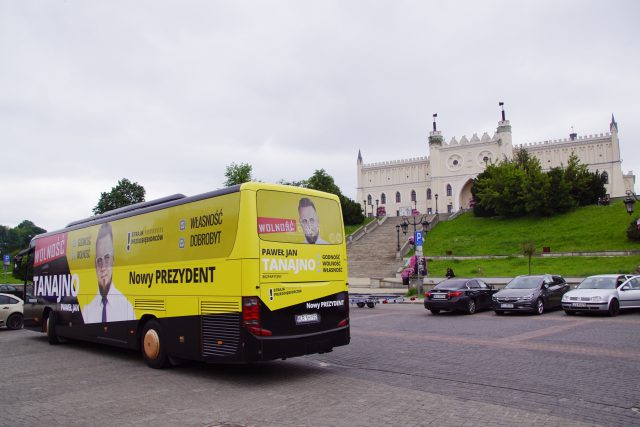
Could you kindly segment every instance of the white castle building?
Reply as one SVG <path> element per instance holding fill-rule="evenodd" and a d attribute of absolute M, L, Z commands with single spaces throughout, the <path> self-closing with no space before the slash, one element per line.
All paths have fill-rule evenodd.
<path fill-rule="evenodd" d="M 471 207 L 473 181 L 490 163 L 513 158 L 515 150 L 522 147 L 539 160 L 544 171 L 567 164 L 571 154 L 575 152 L 581 164 L 587 165 L 589 170 L 605 174 L 607 194 L 611 197 L 622 197 L 627 190 L 633 190 L 635 177 L 631 171 L 626 175 L 622 173 L 617 124 L 612 114 L 609 132 L 597 135 L 579 136 L 572 132 L 569 138 L 522 144 L 514 148 L 510 123 L 503 112 L 494 136 L 490 136 L 485 132 L 480 138 L 475 133 L 469 140 L 465 135 L 458 141 L 454 136 L 447 144 L 437 127 L 434 114 L 433 130 L 428 134 L 429 156 L 364 164 L 361 152 L 357 154 L 357 202 L 366 203 L 367 215 L 371 215 L 377 207 L 384 206 L 388 216 L 411 215 L 413 209 L 429 214 L 451 212 Z"/>

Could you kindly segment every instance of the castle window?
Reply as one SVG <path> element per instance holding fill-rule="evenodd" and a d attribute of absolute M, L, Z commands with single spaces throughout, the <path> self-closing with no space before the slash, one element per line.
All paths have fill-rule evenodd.
<path fill-rule="evenodd" d="M 427 200 L 431 200 L 432 198 L 432 192 L 430 188 L 428 189 L 427 190 Z"/>
<path fill-rule="evenodd" d="M 602 177 L 604 184 L 609 184 L 609 180 L 608 173 L 605 171 L 602 172 Z"/>
<path fill-rule="evenodd" d="M 400 203 L 401 201 L 401 197 L 400 192 L 396 192 L 396 203 Z"/>
<path fill-rule="evenodd" d="M 415 190 L 412 190 L 411 193 L 411 200 L 412 202 L 416 202 L 416 194 Z"/>
<path fill-rule="evenodd" d="M 382 193 L 380 198 L 381 202 L 381 204 L 386 204 L 386 197 L 385 193 Z"/>
<path fill-rule="evenodd" d="M 369 194 L 367 197 L 367 203 L 368 205 L 372 205 L 372 196 Z"/>
<path fill-rule="evenodd" d="M 447 196 L 452 196 L 452 188 L 450 184 L 447 184 L 446 191 Z"/>

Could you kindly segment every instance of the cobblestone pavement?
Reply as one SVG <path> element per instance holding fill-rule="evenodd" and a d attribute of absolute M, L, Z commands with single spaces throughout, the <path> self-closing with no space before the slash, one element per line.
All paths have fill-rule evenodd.
<path fill-rule="evenodd" d="M 0 329 L 0 365 L 4 374 L 0 387 L 2 414 L 0 423 L 17 426 L 60 425 L 316 426 L 439 425 L 449 426 L 470 425 L 640 425 L 640 312 L 625 313 L 615 318 L 583 316 L 566 317 L 561 311 L 537 316 L 516 314 L 497 317 L 488 311 L 470 316 L 447 313 L 434 316 L 417 304 L 398 304 L 351 310 L 352 343 L 326 354 L 246 366 L 187 364 L 163 371 L 148 369 L 137 353 L 90 344 L 74 342 L 51 347 L 42 333 Z"/>

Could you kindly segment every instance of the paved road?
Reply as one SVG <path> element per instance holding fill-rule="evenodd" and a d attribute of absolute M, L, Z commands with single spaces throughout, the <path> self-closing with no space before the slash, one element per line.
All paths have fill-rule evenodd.
<path fill-rule="evenodd" d="M 0 387 L 3 411 L 0 425 L 7 421 L 12 425 L 75 425 L 312 426 L 433 425 L 640 425 L 640 312 L 625 313 L 616 318 L 566 316 L 560 311 L 539 316 L 513 315 L 498 317 L 489 311 L 470 316 L 445 313 L 434 317 L 419 304 L 398 304 L 352 310 L 352 344 L 331 353 L 249 366 L 211 366 L 191 363 L 161 372 L 147 368 L 136 353 L 84 343 L 70 343 L 55 347 L 49 345 L 43 335 L 28 331 L 0 330 L 0 366 L 4 375 Z"/>

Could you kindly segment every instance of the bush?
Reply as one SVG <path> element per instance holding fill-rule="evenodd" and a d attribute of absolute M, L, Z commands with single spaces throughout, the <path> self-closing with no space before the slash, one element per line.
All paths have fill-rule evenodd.
<path fill-rule="evenodd" d="M 640 218 L 638 218 L 630 222 L 629 226 L 627 230 L 627 236 L 629 240 L 634 241 L 640 241 Z"/>

